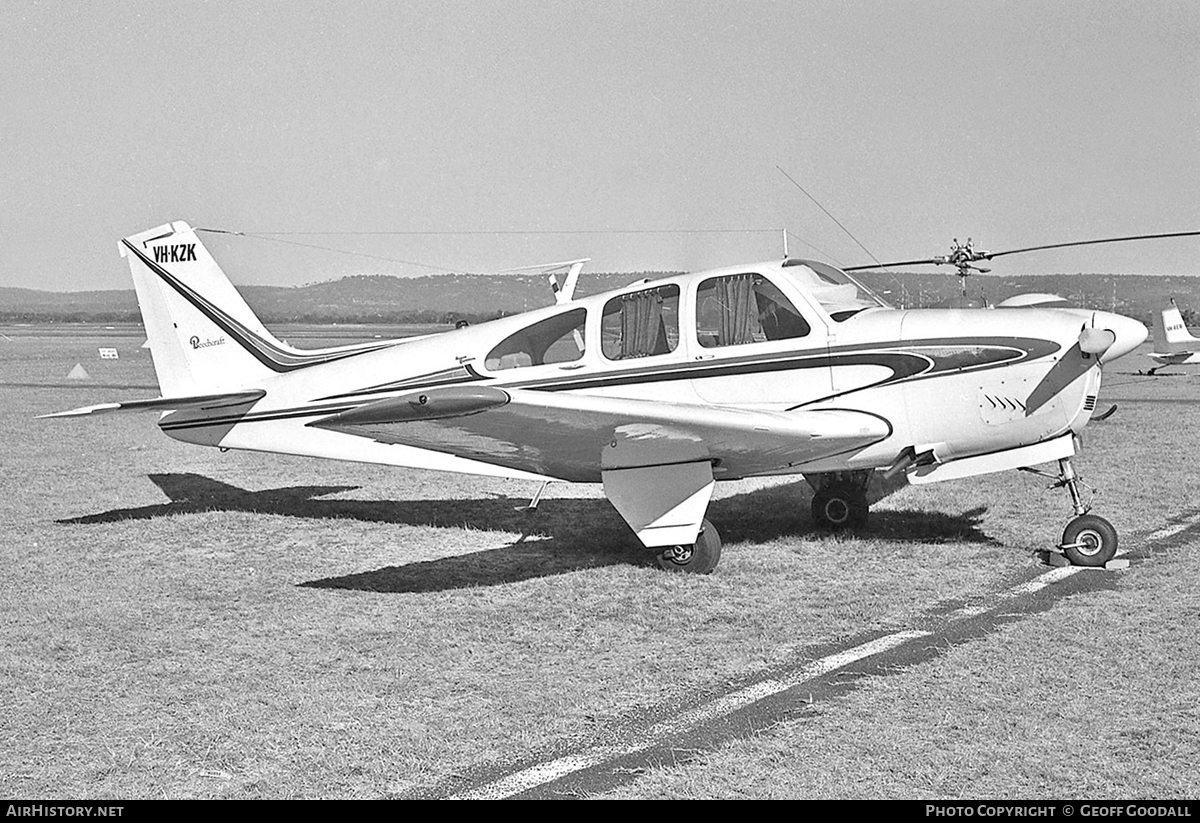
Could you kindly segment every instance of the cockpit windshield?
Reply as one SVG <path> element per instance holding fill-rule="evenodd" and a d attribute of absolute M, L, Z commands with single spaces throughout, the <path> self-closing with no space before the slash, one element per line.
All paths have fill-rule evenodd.
<path fill-rule="evenodd" d="M 784 275 L 792 279 L 795 284 L 816 299 L 835 321 L 842 322 L 860 311 L 870 308 L 891 308 L 889 304 L 864 285 L 843 271 L 824 263 L 807 260 L 790 259 L 783 264 Z"/>

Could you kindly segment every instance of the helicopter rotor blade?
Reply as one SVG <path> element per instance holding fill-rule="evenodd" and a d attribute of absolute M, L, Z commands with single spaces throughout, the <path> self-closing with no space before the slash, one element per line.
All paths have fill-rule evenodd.
<path fill-rule="evenodd" d="M 942 264 L 949 263 L 945 257 L 919 260 L 915 260 L 845 267 L 841 269 L 846 272 L 906 266 Z"/>
<path fill-rule="evenodd" d="M 1200 231 L 1161 233 L 1114 237 L 1034 246 L 996 252 L 980 251 L 972 251 L 969 256 L 962 257 L 963 262 L 971 262 L 981 260 L 992 260 L 998 257 L 1043 250 L 1132 241 L 1200 236 Z M 933 258 L 856 266 L 842 268 L 847 272 L 907 266 L 930 265 L 954 265 L 958 262 L 947 255 Z"/>
<path fill-rule="evenodd" d="M 981 259 L 989 260 L 1002 256 L 1042 250 L 1121 242 L 1126 242 L 1153 239 L 1162 239 L 1179 237 L 1200 236 L 1200 231 L 1190 231 L 1186 232 L 1177 232 L 1117 237 L 1043 245 L 981 254 Z"/>

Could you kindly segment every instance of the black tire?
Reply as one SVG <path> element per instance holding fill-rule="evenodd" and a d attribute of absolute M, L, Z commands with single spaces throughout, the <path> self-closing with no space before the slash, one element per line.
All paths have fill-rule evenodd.
<path fill-rule="evenodd" d="M 869 505 L 864 491 L 848 484 L 834 483 L 824 487 L 815 493 L 812 500 L 811 512 L 813 521 L 818 527 L 837 531 L 865 526 L 869 516 Z"/>
<path fill-rule="evenodd" d="M 1077 566 L 1102 567 L 1115 556 L 1118 546 L 1118 537 L 1115 528 L 1105 519 L 1095 515 L 1087 514 L 1075 518 L 1068 525 L 1063 534 L 1061 546 L 1065 555 L 1072 564 Z"/>
<path fill-rule="evenodd" d="M 656 559 L 660 568 L 666 571 L 696 574 L 709 574 L 717 567 L 720 558 L 722 544 L 718 530 L 705 518 L 695 544 L 688 546 L 673 546 L 657 549 Z"/>

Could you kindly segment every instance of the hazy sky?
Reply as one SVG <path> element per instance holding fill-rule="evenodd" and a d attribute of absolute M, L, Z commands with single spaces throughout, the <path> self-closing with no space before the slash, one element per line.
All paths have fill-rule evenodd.
<path fill-rule="evenodd" d="M 0 6 L 0 284 L 55 289 L 127 288 L 131 281 L 115 249 L 120 237 L 173 220 L 244 232 L 575 232 L 785 228 L 820 251 L 791 240 L 791 252 L 850 265 L 871 259 L 776 168 L 784 168 L 881 260 L 945 253 L 952 236 L 995 250 L 1111 235 L 1200 229 L 1200 4 L 1192 0 L 866 2 L 352 2 L 2 2 Z M 243 237 L 203 237 L 236 283 L 296 284 L 356 273 L 424 274 L 439 270 L 484 271 L 590 255 L 590 270 L 693 269 L 779 256 L 783 245 L 776 231 L 744 234 L 499 234 L 286 235 L 287 241 L 356 251 L 380 260 Z M 995 263 L 996 272 L 1200 273 L 1200 238 L 1011 257 Z"/>

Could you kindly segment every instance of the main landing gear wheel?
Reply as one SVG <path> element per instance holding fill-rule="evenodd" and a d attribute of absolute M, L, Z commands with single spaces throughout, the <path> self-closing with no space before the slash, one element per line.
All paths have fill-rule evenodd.
<path fill-rule="evenodd" d="M 811 510 L 813 520 L 820 527 L 837 531 L 864 526 L 868 520 L 869 506 L 865 490 L 848 483 L 830 483 L 814 493 Z"/>
<path fill-rule="evenodd" d="M 656 559 L 659 566 L 662 570 L 697 574 L 709 574 L 715 569 L 720 559 L 722 543 L 718 532 L 711 522 L 705 519 L 694 544 L 670 546 L 658 549 Z"/>
<path fill-rule="evenodd" d="M 1096 515 L 1086 514 L 1077 517 L 1069 523 L 1063 534 L 1061 547 L 1065 555 L 1073 565 L 1097 567 L 1103 566 L 1115 556 L 1118 545 L 1118 537 L 1115 528 L 1105 519 Z"/>

